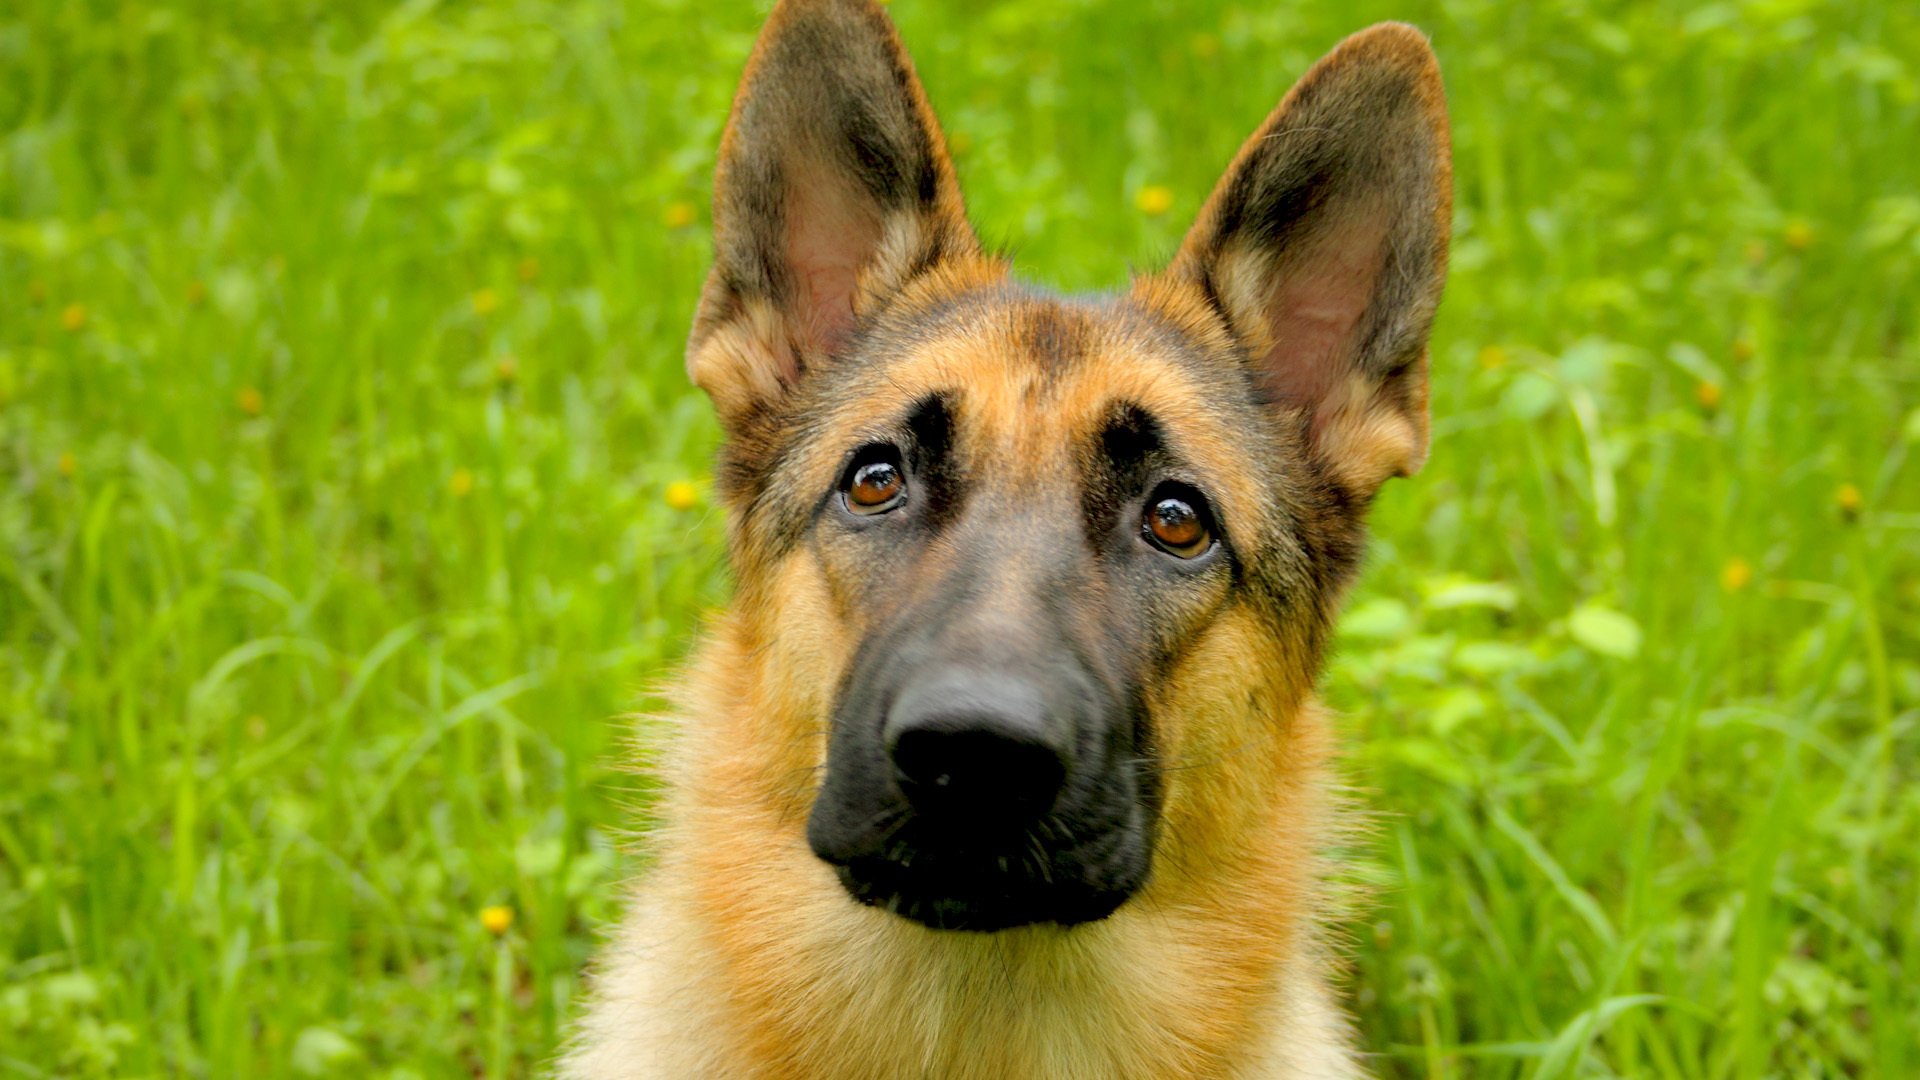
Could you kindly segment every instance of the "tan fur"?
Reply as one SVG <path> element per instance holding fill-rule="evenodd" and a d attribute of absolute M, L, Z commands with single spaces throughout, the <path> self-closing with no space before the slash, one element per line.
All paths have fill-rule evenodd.
<path fill-rule="evenodd" d="M 572 1080 L 703 1077 L 781 1080 L 1217 1078 L 1338 1080 L 1363 1074 L 1333 992 L 1341 967 L 1322 935 L 1340 909 L 1320 862 L 1346 826 L 1331 779 L 1332 734 L 1312 695 L 1323 641 L 1359 541 L 1358 513 L 1382 480 L 1417 467 L 1426 447 L 1425 334 L 1444 269 L 1447 162 L 1437 69 L 1418 32 L 1390 25 L 1355 35 L 1306 76 L 1237 158 L 1171 267 L 1110 302 L 1063 301 L 1022 293 L 972 239 L 931 110 L 886 19 L 865 0 L 785 0 L 755 50 L 723 144 L 716 184 L 717 261 L 689 346 L 688 365 L 730 434 L 721 474 L 738 592 L 691 662 L 654 761 L 665 790 L 645 876 L 594 968 L 592 999 L 560 1074 Z M 1181 459 L 1194 465 L 1266 591 L 1216 585 L 1144 701 L 1162 785 L 1150 876 L 1110 917 L 1066 929 L 1048 923 L 983 933 L 937 930 L 853 900 L 805 839 L 807 815 L 826 763 L 835 694 L 869 630 L 937 586 L 955 557 L 944 534 L 878 591 L 870 564 L 823 539 L 766 521 L 833 488 L 851 447 L 886 438 L 899 404 L 931 396 L 954 403 L 954 467 L 974 484 L 971 507 L 1018 507 L 1017 526 L 1078 544 L 1074 457 L 1122 405 L 1148 411 Z M 1232 179 L 1249 168 L 1288 177 L 1289 161 L 1261 149 L 1302 121 L 1357 103 L 1374 110 L 1428 160 L 1363 170 L 1298 244 L 1235 231 Z M 910 198 L 882 172 L 853 184 L 809 102 L 865 103 L 870 130 L 926 180 Z M 849 324 L 884 315 L 899 332 L 880 379 L 829 381 Z M 1021 619 L 1018 598 L 1048 588 L 1034 567 L 1015 555 L 992 563 L 980 619 Z M 808 48 L 853 57 L 835 90 L 806 83 Z M 1383 150 L 1339 116 L 1355 143 L 1331 148 L 1357 162 Z M 953 526 L 973 537 L 1001 523 L 989 508 Z M 1256 381 L 1272 390 L 1258 405 L 1222 401 Z"/>
<path fill-rule="evenodd" d="M 1162 837 L 1149 886 L 1107 921 L 1069 930 L 1032 927 L 986 935 L 934 931 L 853 903 L 801 838 L 805 808 L 825 756 L 823 693 L 845 669 L 860 629 L 838 613 L 817 554 L 803 547 L 767 576 L 776 604 L 734 609 L 693 664 L 679 729 L 661 769 L 670 791 L 652 867 L 625 926 L 599 962 L 596 1003 L 564 1075 L 593 1080 L 643 1076 L 834 1077 L 1339 1077 L 1354 1070 L 1327 980 L 1334 963 L 1315 935 L 1326 904 L 1315 860 L 1330 840 L 1327 725 L 1308 698 L 1310 673 L 1286 662 L 1298 651 L 1238 606 L 1216 620 L 1151 706 L 1170 766 Z M 1170 418 L 1202 408 L 1191 387 L 1120 342 L 1103 343 L 1081 373 L 1058 387 L 1045 424 L 1033 424 L 1031 373 L 1007 361 L 1017 319 L 933 346 L 900 366 L 893 382 L 908 397 L 921 387 L 962 386 L 975 433 L 967 459 L 1015 492 L 1059 467 L 1058 457 L 1111 400 L 1141 400 Z M 1259 499 L 1262 479 L 1227 434 L 1202 427 L 1179 429 L 1190 449 L 1236 482 L 1221 498 Z M 837 459 L 824 452 L 804 468 L 828 484 Z M 853 401 L 833 421 L 855 432 L 866 419 Z"/>

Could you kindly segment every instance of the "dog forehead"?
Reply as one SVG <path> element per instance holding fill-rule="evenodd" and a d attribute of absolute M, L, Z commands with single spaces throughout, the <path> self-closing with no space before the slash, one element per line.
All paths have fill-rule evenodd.
<path fill-rule="evenodd" d="M 814 484 L 831 483 L 845 455 L 864 443 L 894 438 L 905 415 L 921 403 L 937 398 L 952 412 L 958 451 L 978 484 L 1055 474 L 1096 442 L 1122 409 L 1146 415 L 1172 453 L 1192 468 L 1228 510 L 1250 511 L 1268 498 L 1268 418 L 1236 360 L 1127 298 L 1071 298 L 1007 287 L 889 312 L 873 326 L 859 348 L 823 381 L 813 410 L 814 458 L 805 470 Z"/>
<path fill-rule="evenodd" d="M 1169 423 L 1200 414 L 1209 400 L 1220 404 L 1234 390 L 1216 363 L 1174 329 L 1117 300 L 1058 297 L 1012 290 L 992 290 L 920 309 L 891 314 L 878 324 L 852 364 L 853 378 L 883 396 L 850 403 L 846 394 L 828 393 L 854 409 L 835 408 L 842 418 L 858 424 L 858 411 L 884 423 L 888 398 L 899 408 L 932 395 L 951 401 L 966 432 L 1009 444 L 1057 445 L 1062 438 L 1087 438 L 1106 422 L 1112 405 L 1123 402 L 1163 417 Z"/>

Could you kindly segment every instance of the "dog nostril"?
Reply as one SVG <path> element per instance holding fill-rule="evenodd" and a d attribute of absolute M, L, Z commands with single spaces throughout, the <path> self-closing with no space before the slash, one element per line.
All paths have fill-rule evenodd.
<path fill-rule="evenodd" d="M 1059 751 L 1016 727 L 993 718 L 936 717 L 901 730 L 892 742 L 892 757 L 902 792 L 921 813 L 944 815 L 963 813 L 1021 821 L 1034 820 L 1050 811 L 1065 781 L 1066 763 Z"/>
<path fill-rule="evenodd" d="M 1073 768 L 1074 728 L 1036 682 L 1018 676 L 956 664 L 925 671 L 913 679 L 890 708 L 882 729 L 883 742 L 900 792 L 918 812 L 928 815 L 1023 824 L 1051 812 Z"/>

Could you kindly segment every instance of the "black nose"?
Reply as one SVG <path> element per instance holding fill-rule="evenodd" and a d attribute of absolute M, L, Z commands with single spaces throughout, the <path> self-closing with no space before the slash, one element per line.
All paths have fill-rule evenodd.
<path fill-rule="evenodd" d="M 1069 773 L 1073 740 L 1070 725 L 1049 711 L 1038 687 L 1017 677 L 951 668 L 919 677 L 901 694 L 885 721 L 884 736 L 901 791 L 918 812 L 931 816 L 1023 824 L 1045 815 L 1053 806 Z"/>

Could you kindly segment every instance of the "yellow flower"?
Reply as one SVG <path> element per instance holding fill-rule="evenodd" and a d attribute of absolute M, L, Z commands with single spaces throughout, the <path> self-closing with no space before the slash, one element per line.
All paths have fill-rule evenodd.
<path fill-rule="evenodd" d="M 84 328 L 88 320 L 88 312 L 84 305 L 77 303 L 70 303 L 61 312 L 61 325 L 67 332 L 77 332 Z"/>
<path fill-rule="evenodd" d="M 486 931 L 496 937 L 502 936 L 512 927 L 516 914 L 512 907 L 504 905 L 492 905 L 480 909 L 479 920 Z"/>
<path fill-rule="evenodd" d="M 264 404 L 262 393 L 251 386 L 241 388 L 235 395 L 235 403 L 240 410 L 251 416 L 259 416 L 263 410 Z"/>
<path fill-rule="evenodd" d="M 699 504 L 699 492 L 695 485 L 688 481 L 683 480 L 670 483 L 666 486 L 662 497 L 669 507 L 678 511 L 689 511 Z"/>
<path fill-rule="evenodd" d="M 1783 240 L 1788 247 L 1796 251 L 1804 251 L 1814 243 L 1815 234 L 1811 225 L 1803 220 L 1797 219 L 1787 224 L 1783 232 Z"/>
<path fill-rule="evenodd" d="M 498 295 L 492 288 L 484 287 L 472 293 L 471 302 L 472 309 L 475 314 L 482 317 L 489 315 L 498 308 L 499 300 Z"/>
<path fill-rule="evenodd" d="M 1851 482 L 1840 484 L 1835 495 L 1835 502 L 1845 519 L 1851 521 L 1857 518 L 1863 506 L 1863 497 L 1859 488 Z"/>
<path fill-rule="evenodd" d="M 1173 200 L 1173 192 L 1165 185 L 1144 185 L 1136 194 L 1136 206 L 1141 212 L 1150 216 L 1156 216 L 1166 213 L 1171 207 Z"/>
<path fill-rule="evenodd" d="M 517 377 L 517 361 L 512 355 L 500 357 L 495 366 L 495 375 L 498 382 L 504 384 L 511 384 Z"/>
<path fill-rule="evenodd" d="M 77 470 L 77 460 L 72 451 L 62 451 L 58 457 L 56 463 L 57 470 L 61 476 L 69 478 L 73 476 Z"/>
<path fill-rule="evenodd" d="M 697 212 L 692 203 L 685 201 L 674 201 L 665 207 L 662 214 L 662 222 L 668 229 L 681 229 L 693 224 Z"/>
<path fill-rule="evenodd" d="M 453 495 L 457 497 L 464 497 L 470 494 L 473 489 L 475 481 L 473 473 L 469 469 L 462 467 L 454 470 L 449 479 L 449 487 Z"/>
<path fill-rule="evenodd" d="M 1719 385 L 1709 381 L 1702 381 L 1695 387 L 1695 395 L 1697 400 L 1702 407 L 1710 411 L 1716 409 L 1722 400 L 1722 391 Z"/>
<path fill-rule="evenodd" d="M 1727 562 L 1722 571 L 1720 579 L 1723 589 L 1728 592 L 1737 592 L 1745 588 L 1752 580 L 1752 568 L 1746 560 L 1735 556 Z"/>
<path fill-rule="evenodd" d="M 1493 370 L 1503 366 L 1508 360 L 1507 352 L 1501 345 L 1490 344 L 1481 348 L 1478 355 L 1478 360 L 1481 367 L 1486 370 Z"/>
<path fill-rule="evenodd" d="M 520 282 L 532 284 L 539 277 L 540 271 L 539 262 L 534 258 L 529 256 L 520 260 L 515 269 Z"/>

